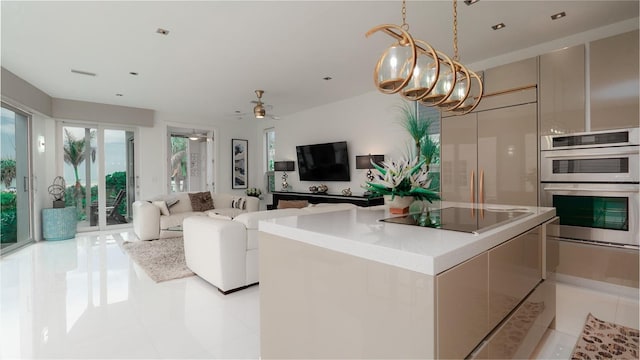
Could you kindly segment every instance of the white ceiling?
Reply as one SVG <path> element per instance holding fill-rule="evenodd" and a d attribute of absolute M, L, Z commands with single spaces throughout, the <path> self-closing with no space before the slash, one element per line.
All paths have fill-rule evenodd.
<path fill-rule="evenodd" d="M 227 1 L 169 2 L 141 1 L 109 2 L 3 1 L 1 5 L 1 65 L 53 97 L 145 108 L 217 119 L 235 119 L 234 112 L 252 113 L 255 89 L 264 89 L 263 102 L 272 105 L 272 113 L 282 117 L 302 110 L 373 91 L 372 70 L 377 59 L 392 40 L 379 32 L 368 39 L 363 35 L 371 28 L 382 23 L 401 23 L 401 1 Z M 468 64 L 620 21 L 638 17 L 639 1 L 481 1 L 471 6 L 458 3 L 459 48 L 462 62 Z M 414 37 L 430 43 L 436 48 L 452 56 L 452 3 L 448 1 L 409 1 L 407 5 L 407 21 Z M 550 15 L 565 10 L 567 17 L 551 22 Z M 97 73 L 95 77 L 73 74 L 71 69 Z M 502 22 L 506 24 L 505 30 L 493 31 L 490 26 Z M 169 36 L 157 34 L 158 27 L 170 30 Z M 326 76 L 333 77 L 329 82 L 322 79 Z M 137 77 L 128 72 L 139 72 Z"/>

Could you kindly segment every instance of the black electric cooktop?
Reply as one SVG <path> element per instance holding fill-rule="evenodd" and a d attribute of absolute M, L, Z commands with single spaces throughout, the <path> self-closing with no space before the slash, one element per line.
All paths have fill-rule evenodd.
<path fill-rule="evenodd" d="M 482 232 L 525 216 L 532 213 L 526 211 L 526 209 L 476 209 L 456 207 L 450 207 L 441 209 L 433 209 L 429 211 L 428 215 L 421 213 L 412 213 L 401 216 L 382 219 L 381 221 L 392 223 L 425 227 L 464 232 L 477 234 Z"/>

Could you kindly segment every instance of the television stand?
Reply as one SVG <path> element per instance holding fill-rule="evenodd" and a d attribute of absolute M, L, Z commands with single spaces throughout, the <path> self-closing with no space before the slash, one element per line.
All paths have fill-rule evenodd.
<path fill-rule="evenodd" d="M 383 205 L 384 201 L 383 197 L 375 197 L 371 198 L 364 196 L 357 196 L 353 195 L 349 196 L 335 194 L 319 193 L 284 192 L 272 192 L 273 202 L 272 209 L 278 209 L 278 201 L 283 200 L 306 200 L 310 203 L 314 204 L 323 203 L 350 203 L 357 206 L 366 207 L 378 205 Z"/>

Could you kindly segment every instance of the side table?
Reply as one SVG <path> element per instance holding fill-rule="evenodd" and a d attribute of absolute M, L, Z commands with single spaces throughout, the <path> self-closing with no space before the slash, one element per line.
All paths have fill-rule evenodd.
<path fill-rule="evenodd" d="M 42 209 L 42 226 L 43 236 L 45 240 L 63 240 L 75 237 L 77 225 L 76 207 L 67 207 L 63 208 L 50 208 Z"/>

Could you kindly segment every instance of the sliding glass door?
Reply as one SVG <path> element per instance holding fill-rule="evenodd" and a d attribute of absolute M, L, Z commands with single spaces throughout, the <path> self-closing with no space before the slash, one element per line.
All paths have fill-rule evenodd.
<path fill-rule="evenodd" d="M 131 222 L 131 204 L 135 199 L 134 187 L 135 171 L 135 166 L 133 150 L 134 146 L 134 131 L 130 130 L 70 124 L 63 124 L 62 129 L 64 161 L 63 166 L 64 177 L 67 184 L 67 190 L 65 200 L 67 206 L 75 206 L 78 219 L 78 229 L 103 229 L 110 226 L 123 225 Z"/>
<path fill-rule="evenodd" d="M 0 126 L 1 130 L 0 143 L 0 165 L 1 169 L 0 178 L 0 253 L 4 254 L 32 241 L 31 227 L 32 215 L 32 210 L 30 206 L 32 197 L 32 192 L 30 184 L 31 174 L 30 166 L 29 139 L 30 115 L 2 103 Z"/>

